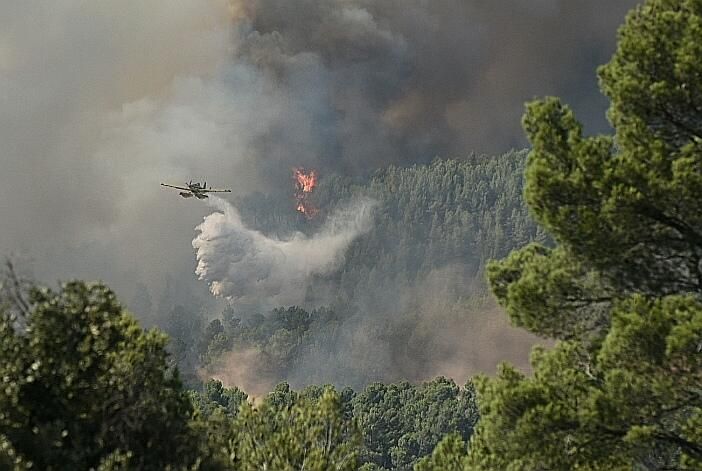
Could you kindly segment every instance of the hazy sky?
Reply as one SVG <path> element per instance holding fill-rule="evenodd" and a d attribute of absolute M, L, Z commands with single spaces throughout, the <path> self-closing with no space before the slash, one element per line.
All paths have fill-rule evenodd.
<path fill-rule="evenodd" d="M 27 1 L 0 3 L 0 254 L 18 254 L 40 280 L 77 277 L 106 279 L 129 299 L 137 281 L 160 291 L 166 273 L 195 287 L 194 227 L 211 211 L 197 201 L 184 200 L 158 186 L 159 181 L 181 182 L 194 177 L 242 194 L 256 190 L 286 195 L 291 166 L 306 165 L 346 174 L 364 174 L 378 166 L 430 161 L 435 155 L 460 158 L 474 152 L 498 152 L 526 145 L 519 124 L 524 102 L 538 95 L 559 95 L 572 104 L 591 132 L 606 131 L 606 102 L 598 93 L 594 67 L 607 61 L 614 49 L 616 28 L 635 1 L 599 0 L 230 0 L 206 0 L 93 2 L 73 0 Z"/>

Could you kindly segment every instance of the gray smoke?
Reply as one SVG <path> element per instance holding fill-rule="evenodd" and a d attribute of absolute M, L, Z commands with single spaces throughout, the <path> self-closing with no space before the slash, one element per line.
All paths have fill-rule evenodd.
<path fill-rule="evenodd" d="M 574 106 L 590 132 L 606 131 L 605 100 L 598 94 L 594 66 L 607 61 L 615 46 L 615 29 L 635 0 L 504 0 L 499 2 L 476 0 L 217 0 L 86 2 L 57 0 L 50 2 L 1 2 L 0 16 L 0 255 L 16 252 L 31 257 L 35 277 L 44 280 L 75 278 L 106 279 L 123 299 L 141 298 L 140 306 L 162 305 L 160 299 L 186 302 L 192 294 L 207 296 L 207 284 L 197 281 L 191 245 L 194 225 L 210 212 L 206 206 L 160 188 L 159 181 L 179 183 L 193 178 L 232 188 L 237 196 L 255 191 L 291 197 L 290 169 L 295 166 L 318 167 L 323 174 L 363 175 L 389 163 L 408 164 L 427 161 L 437 155 L 460 158 L 474 152 L 499 152 L 525 143 L 519 123 L 524 101 L 545 94 L 559 95 Z"/>
<path fill-rule="evenodd" d="M 370 200 L 358 200 L 337 211 L 328 218 L 321 230 L 311 237 L 298 233 L 285 240 L 279 240 L 248 228 L 244 225 L 236 208 L 223 199 L 211 197 L 210 203 L 217 211 L 207 216 L 197 229 L 200 233 L 192 242 L 198 262 L 196 272 L 200 279 L 207 281 L 214 296 L 225 298 L 235 305 L 239 303 L 255 304 L 268 309 L 282 305 L 302 304 L 308 282 L 312 276 L 329 274 L 342 263 L 345 251 L 355 238 L 369 229 L 374 203 Z"/>
<path fill-rule="evenodd" d="M 36 278 L 47 281 L 76 277 L 107 280 L 125 300 L 133 297 L 138 280 L 147 284 L 154 299 L 159 298 L 167 275 L 193 289 L 191 241 L 193 223 L 206 211 L 161 191 L 158 183 L 164 179 L 184 180 L 215 175 L 212 148 L 221 149 L 220 142 L 213 142 L 202 132 L 221 127 L 213 113 L 194 115 L 180 104 L 187 99 L 201 101 L 201 109 L 207 109 L 206 94 L 197 95 L 197 85 L 213 76 L 219 64 L 226 60 L 231 46 L 227 11 L 224 5 L 193 0 L 173 2 L 79 2 L 60 0 L 49 2 L 4 2 L 0 3 L 0 242 L 0 256 L 15 252 L 28 262 Z M 233 174 L 225 156 L 220 154 L 217 167 L 225 175 Z M 203 121 L 208 121 L 197 130 L 194 125 Z"/>
<path fill-rule="evenodd" d="M 272 81 L 292 99 L 304 97 L 305 115 L 314 126 L 312 143 L 323 146 L 320 154 L 307 139 L 288 136 L 286 126 L 274 126 L 260 143 L 261 165 L 271 172 L 298 151 L 298 161 L 346 173 L 364 173 L 387 163 L 405 164 L 431 160 L 435 155 L 461 157 L 473 152 L 499 152 L 526 144 L 520 125 L 524 102 L 540 95 L 558 95 L 573 105 L 592 133 L 606 130 L 603 114 L 606 104 L 597 91 L 596 66 L 607 61 L 613 49 L 615 28 L 635 1 L 511 0 L 492 2 L 469 0 L 304 0 L 292 3 L 286 0 L 235 0 L 236 61 L 249 64 Z"/>
<path fill-rule="evenodd" d="M 526 331 L 511 326 L 507 317 L 494 300 L 477 290 L 471 292 L 466 287 L 473 280 L 467 279 L 462 266 L 450 265 L 433 271 L 411 283 L 388 279 L 378 280 L 378 288 L 355 294 L 354 303 L 362 304 L 357 315 L 344 319 L 340 337 L 315 339 L 316 347 L 304 353 L 296 367 L 284 372 L 285 376 L 268 380 L 269 384 L 285 380 L 298 388 L 311 383 L 329 383 L 362 387 L 370 380 L 387 382 L 405 380 L 420 382 L 443 374 L 463 383 L 476 373 L 493 373 L 500 362 L 507 361 L 528 372 L 529 349 L 540 340 Z M 241 367 L 230 361 L 224 361 L 226 367 L 215 371 L 224 373 L 230 368 L 241 373 Z M 256 384 L 256 375 L 240 375 L 243 384 Z"/>

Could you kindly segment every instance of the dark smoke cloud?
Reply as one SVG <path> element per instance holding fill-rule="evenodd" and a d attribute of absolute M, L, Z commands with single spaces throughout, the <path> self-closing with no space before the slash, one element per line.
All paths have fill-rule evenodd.
<path fill-rule="evenodd" d="M 251 64 L 291 97 L 308 96 L 307 118 L 315 124 L 314 142 L 325 144 L 319 149 L 290 146 L 283 128 L 272 128 L 261 144 L 264 165 L 270 161 L 270 170 L 300 149 L 298 160 L 347 173 L 364 173 L 381 165 L 426 162 L 437 155 L 461 158 L 472 152 L 498 152 L 525 145 L 520 123 L 524 102 L 536 96 L 557 95 L 572 103 L 592 132 L 607 130 L 604 114 L 606 103 L 597 90 L 595 67 L 607 61 L 615 44 L 615 30 L 634 1 L 508 0 L 493 2 L 470 0 L 332 0 L 242 0 L 234 2 L 240 39 L 236 54 L 237 60 Z"/>

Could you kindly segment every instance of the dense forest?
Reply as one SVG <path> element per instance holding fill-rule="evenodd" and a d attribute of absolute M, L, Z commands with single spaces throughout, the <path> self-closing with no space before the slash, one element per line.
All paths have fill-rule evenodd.
<path fill-rule="evenodd" d="M 291 390 L 287 383 L 278 384 L 263 400 L 264 406 L 278 411 L 287 410 L 302 401 L 316 406 L 326 394 L 335 394 L 338 399 L 340 411 L 344 419 L 356 423 L 359 431 L 358 458 L 362 469 L 394 469 L 409 470 L 424 456 L 428 455 L 446 434 L 453 433 L 465 440 L 469 438 L 478 419 L 474 388 L 470 383 L 461 389 L 452 380 L 438 378 L 432 381 L 418 385 L 402 382 L 391 384 L 373 383 L 359 393 L 347 387 L 337 393 L 331 386 L 309 386 L 298 392 Z M 227 389 L 218 381 L 212 380 L 205 384 L 203 391 L 199 393 L 193 392 L 192 397 L 197 408 L 206 420 L 218 414 L 231 418 L 236 418 L 247 398 L 246 394 L 237 388 Z"/>
<path fill-rule="evenodd" d="M 198 321 L 182 306 L 176 306 L 160 324 L 173 337 L 182 369 L 206 367 L 213 375 L 232 378 L 248 387 L 250 392 L 269 389 L 278 381 L 287 381 L 296 387 L 328 382 L 360 388 L 372 381 L 423 380 L 436 374 L 437 364 L 464 363 L 463 369 L 494 368 L 496 360 L 479 355 L 471 337 L 453 335 L 454 331 L 482 330 L 495 314 L 484 279 L 484 268 L 488 260 L 505 256 L 510 250 L 547 237 L 529 217 L 522 195 L 525 152 L 512 152 L 496 157 L 475 157 L 466 161 L 437 160 L 430 165 L 379 170 L 366 183 L 332 176 L 322 179 L 312 202 L 326 214 L 358 194 L 377 200 L 371 230 L 352 243 L 341 266 L 328 276 L 316 276 L 307 287 L 306 309 L 286 306 L 270 310 L 236 304 L 208 322 Z M 283 237 L 297 231 L 314 231 L 323 224 L 324 214 L 311 221 L 290 211 L 289 201 L 254 195 L 240 202 L 242 217 L 259 230 Z M 531 339 L 514 333 L 515 350 L 525 352 Z"/>
<path fill-rule="evenodd" d="M 615 135 L 586 136 L 573 111 L 555 97 L 529 103 L 522 123 L 532 148 L 525 162 L 525 153 L 378 171 L 368 182 L 329 177 L 314 198 L 321 211 L 330 211 L 347 196 L 362 193 L 379 201 L 373 230 L 354 241 L 343 264 L 331 275 L 310 283 L 304 306 L 269 308 L 233 304 L 208 322 L 181 306 L 170 311 L 166 332 L 143 329 L 103 283 L 74 281 L 53 289 L 22 278 L 9 262 L 0 291 L 0 469 L 365 470 L 702 470 L 702 182 L 702 3 L 698 0 L 649 0 L 628 15 L 613 59 L 599 70 L 602 90 L 611 102 L 609 114 Z M 529 374 L 503 363 L 494 375 L 477 375 L 462 386 L 442 376 L 426 382 L 421 378 L 446 359 L 438 347 L 450 337 L 435 325 L 444 322 L 464 344 L 478 339 L 468 328 L 486 308 L 488 288 L 513 324 L 552 343 L 533 349 Z M 245 219 L 261 231 L 284 236 L 295 231 L 314 231 L 314 222 L 291 218 L 264 197 L 240 202 Z M 423 285 L 434 282 L 445 287 L 439 313 L 420 303 Z M 217 379 L 226 371 L 238 371 L 240 383 Z M 357 332 L 375 332 L 366 343 L 353 343 Z M 411 365 L 418 353 L 432 360 L 419 367 Z M 257 392 L 251 377 L 263 379 Z"/>

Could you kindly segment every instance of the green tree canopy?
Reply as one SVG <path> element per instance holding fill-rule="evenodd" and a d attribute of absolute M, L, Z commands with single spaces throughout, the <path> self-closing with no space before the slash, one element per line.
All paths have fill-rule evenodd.
<path fill-rule="evenodd" d="M 702 464 L 702 413 L 700 397 L 700 376 L 702 357 L 699 352 L 700 333 L 702 329 L 702 304 L 690 298 L 674 297 L 653 301 L 637 296 L 618 306 L 613 312 L 614 322 L 601 348 L 594 352 L 578 342 L 562 342 L 553 351 L 535 350 L 533 354 L 534 377 L 528 378 L 510 367 L 504 367 L 495 380 L 482 379 L 480 383 L 482 421 L 471 447 L 471 464 L 478 469 L 526 470 L 531 469 L 631 469 L 635 463 L 645 469 L 687 469 L 679 461 L 681 454 L 691 470 Z"/>
<path fill-rule="evenodd" d="M 600 312 L 596 307 L 635 292 L 653 296 L 682 293 L 702 294 L 702 213 L 698 197 L 702 192 L 702 86 L 702 64 L 699 59 L 702 48 L 701 1 L 665 1 L 650 1 L 632 12 L 620 32 L 619 47 L 611 62 L 600 69 L 601 86 L 612 102 L 609 114 L 617 136 L 585 137 L 572 111 L 554 98 L 529 104 L 523 123 L 533 146 L 527 165 L 526 199 L 536 220 L 551 233 L 559 245 L 553 251 L 539 246 L 515 252 L 505 261 L 490 267 L 490 280 L 495 292 L 517 323 L 545 335 L 562 338 L 559 329 L 551 329 L 551 319 L 557 317 L 582 324 L 586 310 Z M 547 306 L 549 314 L 544 316 L 538 306 Z"/>
<path fill-rule="evenodd" d="M 344 415 L 341 402 L 341 396 L 331 389 L 322 390 L 320 397 L 314 400 L 290 391 L 282 402 L 280 394 L 273 394 L 257 406 L 244 401 L 234 421 L 225 419 L 220 410 L 209 416 L 207 421 L 200 425 L 210 438 L 208 462 L 218 462 L 221 469 L 236 469 L 244 471 L 273 470 L 287 471 L 300 470 L 323 471 L 327 470 L 352 471 L 357 469 L 358 454 L 360 437 L 354 423 Z"/>
<path fill-rule="evenodd" d="M 440 377 L 432 381 L 418 385 L 402 382 L 391 384 L 374 383 L 368 386 L 352 400 L 354 417 L 358 420 L 364 440 L 362 460 L 377 465 L 379 469 L 389 469 L 408 470 L 422 458 L 430 453 L 445 435 L 452 433 L 466 441 L 471 435 L 478 419 L 474 388 L 471 382 L 462 388 L 449 379 Z"/>
<path fill-rule="evenodd" d="M 472 440 L 465 466 L 477 469 L 534 470 L 563 469 L 701 469 L 702 460 L 702 203 L 702 61 L 702 0 L 650 0 L 630 13 L 619 34 L 619 46 L 611 62 L 600 69 L 601 87 L 612 103 L 609 114 L 616 136 L 586 137 L 573 112 L 555 97 L 529 104 L 523 124 L 533 147 L 527 163 L 526 199 L 535 219 L 547 229 L 557 243 L 552 249 L 535 243 L 511 254 L 506 260 L 489 265 L 490 287 L 515 323 L 541 335 L 562 340 L 551 351 L 535 350 L 532 360 L 535 374 L 528 378 L 509 367 L 503 367 L 496 378 L 478 380 L 482 419 Z"/>
<path fill-rule="evenodd" d="M 176 375 L 167 369 L 166 337 L 161 333 L 142 330 L 131 316 L 124 311 L 109 289 L 98 283 L 71 282 L 62 286 L 58 292 L 43 288 L 30 291 L 28 317 L 19 321 L 6 310 L 0 314 L 0 453 L 8 464 L 20 468 L 67 470 L 109 468 L 155 470 L 185 468 L 196 463 L 197 444 L 189 425 L 192 407 Z"/>

